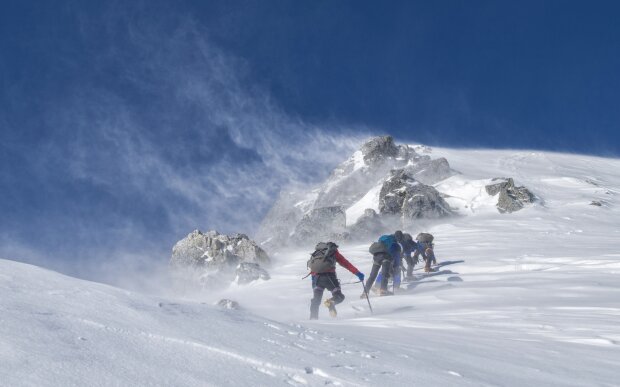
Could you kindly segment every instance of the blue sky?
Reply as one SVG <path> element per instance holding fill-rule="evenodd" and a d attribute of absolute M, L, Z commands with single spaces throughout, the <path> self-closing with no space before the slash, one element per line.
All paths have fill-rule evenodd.
<path fill-rule="evenodd" d="M 174 2 L 2 1 L 0 21 L 0 256 L 39 264 L 75 274 L 107 280 L 119 265 L 141 267 L 166 261 L 173 243 L 195 228 L 251 233 L 283 185 L 317 182 L 368 135 L 389 133 L 399 140 L 458 147 L 529 148 L 617 156 L 620 152 L 620 77 L 620 27 L 617 21 L 620 3 L 612 1 L 437 1 L 370 2 L 350 1 L 182 1 Z"/>

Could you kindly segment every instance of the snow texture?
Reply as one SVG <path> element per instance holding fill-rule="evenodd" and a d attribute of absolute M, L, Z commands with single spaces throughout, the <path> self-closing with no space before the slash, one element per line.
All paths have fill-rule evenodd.
<path fill-rule="evenodd" d="M 460 174 L 434 184 L 460 215 L 404 230 L 414 235 L 422 231 L 433 233 L 439 271 L 427 275 L 414 270 L 416 280 L 404 283 L 404 290 L 393 297 L 370 297 L 374 312 L 371 316 L 366 299 L 359 299 L 362 287 L 348 270 L 337 268 L 346 300 L 338 306 L 338 318 L 331 318 L 323 306 L 318 321 L 308 321 L 311 291 L 310 278 L 303 279 L 309 251 L 290 250 L 272 257 L 274 263 L 270 281 L 256 281 L 244 286 L 233 284 L 219 292 L 200 293 L 190 298 L 151 296 L 72 278 L 25 264 L 0 259 L 0 384 L 8 386 L 150 386 L 154 385 L 213 386 L 341 385 L 370 386 L 618 386 L 620 363 L 620 267 L 619 160 L 576 155 L 523 151 L 457 150 L 417 147 L 418 151 L 446 158 Z M 493 176 L 509 176 L 542 199 L 516 213 L 498 214 L 495 199 L 484 191 Z M 340 252 L 366 274 L 371 266 L 367 243 L 341 244 Z M 589 205 L 592 201 L 605 202 L 605 206 Z M 214 305 L 222 299 L 228 300 L 220 307 Z M 240 308 L 226 307 L 237 301 Z"/>

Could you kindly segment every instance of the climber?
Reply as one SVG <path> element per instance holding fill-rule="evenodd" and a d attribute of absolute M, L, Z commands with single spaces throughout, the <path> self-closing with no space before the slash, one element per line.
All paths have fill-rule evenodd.
<path fill-rule="evenodd" d="M 373 256 L 373 266 L 365 286 L 366 292 L 370 290 L 375 280 L 380 284 L 379 291 L 379 296 L 391 295 L 392 293 L 387 290 L 388 279 L 391 271 L 393 271 L 394 283 L 395 288 L 400 286 L 400 273 L 401 247 L 397 240 L 402 240 L 403 236 L 402 232 L 399 230 L 392 234 L 384 235 L 379 238 L 378 242 L 375 242 L 370 246 L 369 251 Z"/>
<path fill-rule="evenodd" d="M 436 259 L 434 252 L 434 243 L 433 245 L 434 235 L 427 233 L 419 233 L 416 238 L 417 242 L 417 248 L 414 254 L 414 259 L 416 262 L 421 254 L 425 262 L 425 267 L 424 271 L 429 272 L 433 271 L 431 268 L 431 264 L 437 264 Z"/>
<path fill-rule="evenodd" d="M 415 258 L 412 256 L 417 249 L 417 243 L 413 239 L 411 235 L 406 232 L 403 236 L 403 240 L 401 244 L 403 250 L 402 255 L 407 263 L 406 279 L 410 279 L 413 273 L 414 267 L 419 261 L 417 255 Z"/>
<path fill-rule="evenodd" d="M 310 270 L 310 274 L 312 279 L 313 297 L 311 300 L 310 313 L 310 319 L 318 319 L 319 308 L 325 288 L 332 293 L 332 297 L 325 300 L 324 304 L 329 310 L 331 317 L 337 317 L 337 311 L 335 306 L 343 301 L 345 297 L 341 290 L 339 281 L 336 275 L 336 263 L 342 266 L 358 277 L 362 283 L 364 279 L 364 275 L 343 256 L 338 250 L 338 246 L 332 242 L 321 242 L 316 245 L 315 250 L 308 261 L 307 265 Z"/>

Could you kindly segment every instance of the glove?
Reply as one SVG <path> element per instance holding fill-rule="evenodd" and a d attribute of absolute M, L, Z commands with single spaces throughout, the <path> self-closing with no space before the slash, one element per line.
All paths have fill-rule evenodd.
<path fill-rule="evenodd" d="M 358 272 L 356 275 L 362 283 L 364 281 L 364 277 L 365 277 L 363 273 L 362 272 Z"/>

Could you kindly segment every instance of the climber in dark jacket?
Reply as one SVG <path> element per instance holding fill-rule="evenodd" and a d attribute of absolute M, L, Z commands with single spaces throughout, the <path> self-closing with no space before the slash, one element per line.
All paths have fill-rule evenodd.
<path fill-rule="evenodd" d="M 412 277 L 414 267 L 419 261 L 417 254 L 414 259 L 413 255 L 416 251 L 418 247 L 417 242 L 413 240 L 412 236 L 406 232 L 403 237 L 403 241 L 401 245 L 402 245 L 403 251 L 402 255 L 407 263 L 407 268 L 406 277 Z"/>
<path fill-rule="evenodd" d="M 331 242 L 317 244 L 315 251 L 311 256 L 320 255 L 327 257 L 317 264 L 311 264 L 312 258 L 309 262 L 310 274 L 312 279 L 313 297 L 311 300 L 310 313 L 310 319 L 318 319 L 318 314 L 319 308 L 325 288 L 332 293 L 332 297 L 325 300 L 324 304 L 329 310 L 331 316 L 336 318 L 337 314 L 335 306 L 343 301 L 345 297 L 341 290 L 339 281 L 336 275 L 336 263 L 342 266 L 358 277 L 362 282 L 365 276 L 341 254 L 337 249 L 337 245 Z"/>
<path fill-rule="evenodd" d="M 375 279 L 380 283 L 379 294 L 380 296 L 392 294 L 387 289 L 388 280 L 392 269 L 395 272 L 400 270 L 400 262 L 401 248 L 397 240 L 402 237 L 402 232 L 396 231 L 395 233 L 381 236 L 378 241 L 378 246 L 384 247 L 376 252 L 371 252 L 373 255 L 373 267 L 366 283 L 366 292 L 372 289 Z M 397 280 L 395 275 L 395 279 L 400 285 L 400 273 Z"/>

